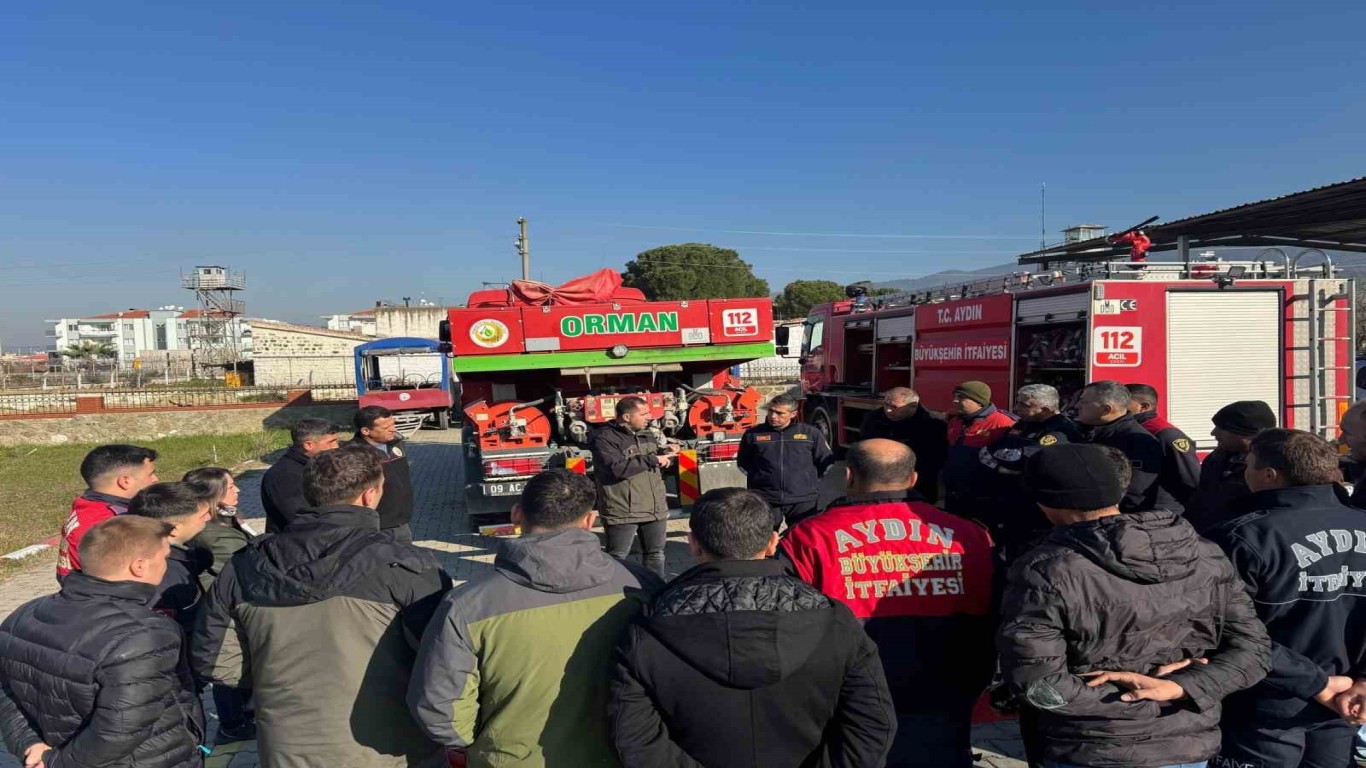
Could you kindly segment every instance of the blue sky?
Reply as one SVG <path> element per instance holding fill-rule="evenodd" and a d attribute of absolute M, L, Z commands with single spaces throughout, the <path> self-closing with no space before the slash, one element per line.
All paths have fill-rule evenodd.
<path fill-rule="evenodd" d="M 619 267 L 641 250 L 673 242 L 700 241 L 736 248 L 776 290 L 791 279 L 888 279 L 1002 263 L 1039 242 L 1039 183 L 1048 183 L 1048 235 L 1082 219 L 1118 227 L 1157 214 L 1169 219 L 1366 174 L 1365 5 L 1358 3 L 1201 2 L 1130 5 L 1073 2 L 833 3 L 354 3 L 53 2 L 6 10 L 0 32 L 0 337 L 5 346 L 43 344 L 43 318 L 191 301 L 177 286 L 178 269 L 218 262 L 247 272 L 249 314 L 298 321 L 408 296 L 457 301 L 482 282 L 516 277 L 515 218 L 530 219 L 534 275 L 554 283 L 603 266 Z"/>

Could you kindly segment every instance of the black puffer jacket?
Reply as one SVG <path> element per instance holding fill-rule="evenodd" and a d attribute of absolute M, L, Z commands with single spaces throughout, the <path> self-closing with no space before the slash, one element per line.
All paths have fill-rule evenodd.
<path fill-rule="evenodd" d="M 876 648 L 847 607 L 787 574 L 779 561 L 727 561 L 699 565 L 678 578 L 657 595 L 644 614 L 633 620 L 619 654 L 610 705 L 614 743 L 625 768 L 767 766 L 882 766 L 895 732 L 895 712 Z"/>
<path fill-rule="evenodd" d="M 170 768 L 203 765 L 199 749 L 204 729 L 203 715 L 184 661 L 181 631 L 172 620 L 149 609 L 156 587 L 138 582 L 110 582 L 75 571 L 64 579 L 61 592 L 26 603 L 0 624 L 0 729 L 9 753 L 22 756 L 31 745 L 44 742 L 54 747 L 46 761 L 51 768 L 83 766 L 120 766 Z"/>
<path fill-rule="evenodd" d="M 1012 568 L 998 640 L 1004 674 L 1013 691 L 1038 712 L 1045 758 L 1070 765 L 1145 767 L 1206 761 L 1220 749 L 1220 702 L 1227 694 L 1253 686 L 1270 668 L 1270 641 L 1232 565 L 1215 544 L 1199 538 L 1191 526 L 1168 510 L 1112 516 L 1056 529 Z M 1208 665 L 1195 664 L 1170 676 L 1186 690 L 1187 698 L 1168 704 L 1120 701 L 1121 690 L 1111 684 L 1090 689 L 1080 675 L 1095 671 L 1128 671 L 1152 675 L 1160 665 L 1195 657 L 1208 658 Z"/>

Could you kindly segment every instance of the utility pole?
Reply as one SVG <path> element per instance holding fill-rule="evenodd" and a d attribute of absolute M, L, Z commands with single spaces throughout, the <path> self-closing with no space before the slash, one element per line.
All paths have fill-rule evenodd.
<path fill-rule="evenodd" d="M 1040 250 L 1046 249 L 1046 228 L 1045 224 L 1046 210 L 1046 183 L 1041 183 L 1041 233 Z"/>
<path fill-rule="evenodd" d="M 522 275 L 522 280 L 530 280 L 530 270 L 529 243 L 527 235 L 527 220 L 523 217 L 519 217 L 517 221 L 520 229 L 520 233 L 518 238 L 515 242 L 517 250 L 521 257 Z"/>

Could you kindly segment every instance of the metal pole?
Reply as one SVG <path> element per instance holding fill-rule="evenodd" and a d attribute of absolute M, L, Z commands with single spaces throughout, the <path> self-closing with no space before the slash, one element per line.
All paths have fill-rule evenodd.
<path fill-rule="evenodd" d="M 521 257 L 522 277 L 523 280 L 530 280 L 530 270 L 529 243 L 527 233 L 527 220 L 523 217 L 519 217 L 517 221 L 520 231 L 519 236 L 516 242 L 517 249 Z"/>
<path fill-rule="evenodd" d="M 1041 230 L 1040 250 L 1046 249 L 1046 183 L 1041 183 L 1041 216 L 1040 220 Z"/>
<path fill-rule="evenodd" d="M 1180 235 L 1177 240 L 1179 257 L 1184 266 L 1184 271 L 1182 277 L 1190 278 L 1191 262 L 1191 256 L 1189 244 L 1189 237 L 1185 235 Z"/>

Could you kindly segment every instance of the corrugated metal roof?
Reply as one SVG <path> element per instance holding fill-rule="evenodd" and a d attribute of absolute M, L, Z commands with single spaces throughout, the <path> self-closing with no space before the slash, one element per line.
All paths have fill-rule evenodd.
<path fill-rule="evenodd" d="M 1148 227 L 1145 231 L 1151 239 L 1153 252 L 1174 250 L 1181 235 L 1190 239 L 1190 248 L 1220 246 L 1263 247 L 1285 246 L 1366 252 L 1366 176 L 1236 206 Z M 1112 259 L 1127 252 L 1127 246 L 1109 244 L 1104 237 L 1059 245 L 1023 254 L 1018 259 L 1023 264 L 1056 261 L 1087 261 Z"/>

